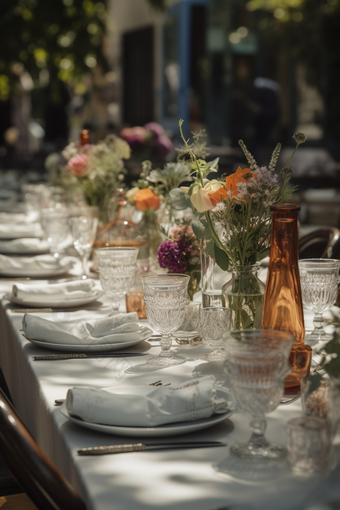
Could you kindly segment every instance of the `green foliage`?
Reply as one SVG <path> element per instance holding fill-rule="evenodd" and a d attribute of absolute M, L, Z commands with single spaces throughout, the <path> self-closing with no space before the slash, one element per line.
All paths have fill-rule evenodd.
<path fill-rule="evenodd" d="M 331 379 L 336 380 L 340 383 L 340 342 L 339 323 L 337 320 L 337 328 L 333 334 L 333 338 L 318 352 L 321 356 L 321 360 L 308 379 L 310 383 L 308 393 L 309 394 L 316 390 L 320 385 L 323 379 L 323 374 L 327 374 Z"/>
<path fill-rule="evenodd" d="M 166 0 L 148 0 L 149 3 L 151 7 L 157 11 L 163 12 L 166 8 Z"/>
<path fill-rule="evenodd" d="M 190 198 L 187 193 L 183 190 L 182 190 L 178 188 L 170 191 L 169 195 L 169 199 L 172 207 L 175 210 L 184 210 L 188 208 L 193 208 Z"/>
<path fill-rule="evenodd" d="M 185 182 L 192 181 L 192 178 L 190 174 L 190 168 L 188 164 L 184 162 L 178 162 L 174 163 L 167 163 L 163 169 L 158 168 L 150 171 L 150 173 L 146 176 L 146 180 L 153 185 L 154 189 L 159 195 L 168 196 L 171 190 L 178 188 L 181 184 Z"/>
<path fill-rule="evenodd" d="M 38 78 L 41 70 L 46 68 L 53 76 L 57 76 L 64 81 L 71 79 L 78 79 L 103 59 L 101 50 L 102 38 L 106 30 L 107 15 L 104 2 L 96 0 L 1 0 L 0 5 L 0 100 L 7 99 L 16 76 L 13 72 L 13 66 L 17 64 L 14 71 L 19 72 L 22 66 L 30 73 L 34 80 Z"/>

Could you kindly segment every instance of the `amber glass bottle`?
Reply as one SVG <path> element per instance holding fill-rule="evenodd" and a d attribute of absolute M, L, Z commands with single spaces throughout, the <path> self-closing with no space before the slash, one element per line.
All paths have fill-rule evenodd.
<path fill-rule="evenodd" d="M 90 134 L 89 130 L 85 129 L 84 128 L 81 132 L 80 130 L 80 145 L 82 146 L 86 145 L 90 143 Z"/>
<path fill-rule="evenodd" d="M 290 363 L 292 370 L 285 380 L 285 394 L 294 394 L 300 392 L 300 380 L 308 375 L 312 349 L 304 344 L 305 334 L 301 289 L 298 262 L 298 228 L 297 217 L 300 207 L 295 205 L 283 204 L 276 206 L 272 206 L 272 227 L 270 256 L 261 327 L 265 329 L 278 330 L 289 332 L 294 336 L 294 341 L 290 355 Z"/>

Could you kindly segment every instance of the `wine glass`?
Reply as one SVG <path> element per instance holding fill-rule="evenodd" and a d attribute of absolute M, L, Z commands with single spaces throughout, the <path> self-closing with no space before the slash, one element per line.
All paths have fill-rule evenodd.
<path fill-rule="evenodd" d="M 224 342 L 225 354 L 225 368 L 230 380 L 230 387 L 235 405 L 241 411 L 249 412 L 252 416 L 250 424 L 252 435 L 248 443 L 241 443 L 231 446 L 231 452 L 234 456 L 244 459 L 277 459 L 285 455 L 285 449 L 280 445 L 269 443 L 264 436 L 266 425 L 265 414 L 274 410 L 279 403 L 284 391 L 284 378 L 290 372 L 289 357 L 291 347 L 294 339 L 289 333 L 281 331 L 261 330 L 235 330 L 225 335 Z"/>
<path fill-rule="evenodd" d="M 331 307 L 337 300 L 339 277 L 340 260 L 316 258 L 299 260 L 299 266 L 303 303 L 306 308 L 314 312 L 313 329 L 312 333 L 306 336 L 307 344 L 314 345 L 320 341 L 332 339 L 332 335 L 327 335 L 323 328 L 324 323 L 322 316 L 323 312 Z"/>
<path fill-rule="evenodd" d="M 148 358 L 146 363 L 162 367 L 166 367 L 184 363 L 185 359 L 176 355 L 171 351 L 172 339 L 171 333 L 180 328 L 183 322 L 185 315 L 185 306 L 188 300 L 187 286 L 190 279 L 190 275 L 171 273 L 173 274 L 155 275 L 146 275 L 141 277 L 144 290 L 144 300 L 146 304 L 146 312 L 147 318 L 151 325 L 155 330 L 160 332 L 162 336 L 160 341 L 161 351 L 158 356 Z"/>
<path fill-rule="evenodd" d="M 62 242 L 66 239 L 70 232 L 68 220 L 68 212 L 59 208 L 51 208 L 47 209 L 41 209 L 41 224 L 43 231 L 44 235 L 44 239 L 49 243 L 50 247 L 50 251 L 56 259 L 60 256 L 58 251 Z"/>
<path fill-rule="evenodd" d="M 111 299 L 114 312 L 118 312 L 119 309 L 120 301 L 130 289 L 134 282 L 135 274 L 137 267 L 138 248 L 122 247 L 110 247 L 106 248 L 101 248 L 97 250 L 98 260 L 98 268 L 101 285 L 104 291 Z"/>
<path fill-rule="evenodd" d="M 200 330 L 203 342 L 213 348 L 213 352 L 203 355 L 202 358 L 208 361 L 223 360 L 225 357 L 225 352 L 223 349 L 223 334 L 231 329 L 231 311 L 229 308 L 221 307 L 207 307 L 205 308 L 201 308 L 200 313 Z"/>
<path fill-rule="evenodd" d="M 69 222 L 70 222 L 71 231 L 74 241 L 74 246 L 81 258 L 83 271 L 82 279 L 86 279 L 87 265 L 88 259 L 91 253 L 94 240 L 95 240 L 96 231 L 98 223 L 98 219 L 93 217 L 87 216 L 82 216 L 80 217 L 70 218 Z"/>

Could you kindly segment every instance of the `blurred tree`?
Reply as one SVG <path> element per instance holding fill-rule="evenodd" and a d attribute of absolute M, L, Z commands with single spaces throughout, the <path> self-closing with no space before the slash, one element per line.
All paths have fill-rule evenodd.
<path fill-rule="evenodd" d="M 103 59 L 102 52 L 102 37 L 106 29 L 106 10 L 105 5 L 102 1 L 92 0 L 1 0 L 0 5 L 0 100 L 6 100 L 17 77 L 16 70 L 23 67 L 27 70 L 34 80 L 43 77 L 47 70 L 53 76 L 65 81 L 71 79 L 77 80 Z"/>
<path fill-rule="evenodd" d="M 306 70 L 306 79 L 308 83 L 318 88 L 324 99 L 326 108 L 325 129 L 326 135 L 330 135 L 333 141 L 340 136 L 340 97 L 338 91 L 338 84 L 340 80 L 340 41 L 339 37 L 340 17 L 340 0 L 249 0 L 245 2 L 248 10 L 253 11 L 261 10 L 262 16 L 258 26 L 268 38 L 275 47 L 284 47 L 292 60 L 303 62 Z"/>
<path fill-rule="evenodd" d="M 151 6 L 152 7 L 156 10 L 160 11 L 164 11 L 166 8 L 166 0 L 148 0 Z"/>

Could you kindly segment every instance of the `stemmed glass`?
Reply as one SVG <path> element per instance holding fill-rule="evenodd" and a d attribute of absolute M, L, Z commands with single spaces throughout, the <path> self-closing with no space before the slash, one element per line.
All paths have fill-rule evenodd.
<path fill-rule="evenodd" d="M 135 274 L 137 267 L 138 248 L 121 247 L 107 248 L 101 248 L 97 250 L 98 260 L 98 270 L 99 272 L 101 285 L 104 291 L 111 299 L 114 312 L 118 312 L 120 303 L 120 301 L 130 289 L 134 282 Z"/>
<path fill-rule="evenodd" d="M 285 455 L 285 449 L 279 445 L 268 442 L 264 436 L 266 425 L 265 414 L 274 410 L 280 402 L 284 389 L 284 379 L 291 369 L 288 361 L 291 347 L 293 342 L 293 336 L 286 332 L 266 330 L 235 330 L 225 336 L 224 346 L 226 351 L 225 362 L 226 371 L 229 377 L 232 396 L 237 408 L 241 411 L 249 412 L 252 416 L 250 426 L 252 430 L 252 435 L 248 443 L 241 443 L 231 446 L 231 453 L 237 457 L 244 459 L 276 459 Z"/>
<path fill-rule="evenodd" d="M 71 231 L 74 241 L 74 246 L 81 258 L 83 271 L 82 279 L 87 279 L 87 262 L 92 250 L 93 243 L 95 239 L 96 231 L 98 223 L 98 219 L 92 217 L 82 216 L 80 217 L 70 218 L 69 222 L 70 222 Z"/>
<path fill-rule="evenodd" d="M 60 257 L 58 250 L 62 242 L 66 239 L 70 232 L 68 220 L 68 214 L 66 210 L 55 209 L 43 209 L 41 212 L 41 224 L 44 234 L 44 240 L 47 240 L 50 246 L 50 252 L 54 255 L 55 259 Z"/>
<path fill-rule="evenodd" d="M 146 275 L 141 277 L 144 290 L 144 295 L 143 299 L 146 304 L 146 310 L 147 318 L 151 325 L 155 330 L 160 332 L 162 336 L 160 341 L 161 351 L 158 356 L 148 358 L 147 363 L 162 367 L 166 367 L 184 363 L 185 359 L 176 355 L 171 351 L 172 339 L 171 333 L 180 328 L 183 322 L 185 315 L 185 305 L 188 300 L 187 288 L 190 277 L 188 274 L 174 274 L 156 275 Z"/>
<path fill-rule="evenodd" d="M 200 330 L 203 342 L 214 349 L 213 352 L 203 355 L 202 358 L 208 361 L 223 360 L 225 357 L 225 352 L 223 349 L 223 340 L 222 338 L 225 331 L 229 331 L 231 327 L 231 311 L 229 308 L 219 307 L 208 307 L 200 309 Z"/>
<path fill-rule="evenodd" d="M 315 345 L 317 342 L 331 339 L 331 335 L 327 335 L 323 328 L 324 323 L 322 316 L 323 312 L 333 306 L 337 300 L 339 277 L 340 260 L 330 259 L 307 259 L 299 261 L 299 266 L 303 303 L 306 308 L 314 312 L 314 318 L 313 322 L 314 330 L 306 338 L 308 345 Z"/>

